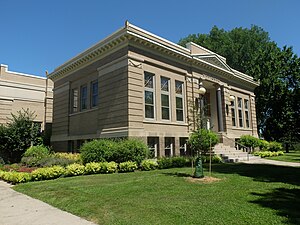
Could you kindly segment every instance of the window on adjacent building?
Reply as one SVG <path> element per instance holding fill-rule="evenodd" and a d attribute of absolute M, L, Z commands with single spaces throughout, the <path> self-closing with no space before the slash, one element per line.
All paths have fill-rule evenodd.
<path fill-rule="evenodd" d="M 71 100 L 72 104 L 72 107 L 71 112 L 74 113 L 78 111 L 78 89 L 76 88 L 77 89 L 72 89 L 72 102 Z"/>
<path fill-rule="evenodd" d="M 176 120 L 179 121 L 184 121 L 184 117 L 183 98 L 183 82 L 177 81 L 175 81 L 175 85 L 176 101 Z"/>
<path fill-rule="evenodd" d="M 154 107 L 155 103 L 154 94 L 154 74 L 147 72 L 145 72 L 144 77 L 144 94 L 145 112 L 145 118 L 149 118 L 153 119 L 155 117 L 154 110 L 155 112 Z"/>
<path fill-rule="evenodd" d="M 98 80 L 94 80 L 96 81 L 91 82 L 91 107 L 94 107 L 98 105 Z"/>
<path fill-rule="evenodd" d="M 245 118 L 246 128 L 249 128 L 250 127 L 249 114 L 249 102 L 246 98 L 244 101 Z"/>
<path fill-rule="evenodd" d="M 83 86 L 81 86 L 80 98 L 81 110 L 83 110 L 87 109 L 87 86 L 85 85 Z"/>
<path fill-rule="evenodd" d="M 242 102 L 242 98 L 238 98 L 238 115 L 239 123 L 239 127 L 243 127 L 243 115 L 242 111 L 243 113 Z"/>
<path fill-rule="evenodd" d="M 165 120 L 170 120 L 170 109 L 169 92 L 169 87 L 170 79 L 165 77 L 161 77 L 161 103 L 162 119 Z"/>

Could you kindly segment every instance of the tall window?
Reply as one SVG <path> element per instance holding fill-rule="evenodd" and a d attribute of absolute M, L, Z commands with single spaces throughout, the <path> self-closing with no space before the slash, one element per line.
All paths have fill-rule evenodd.
<path fill-rule="evenodd" d="M 154 74 L 147 72 L 145 72 L 144 75 L 144 94 L 145 112 L 145 118 L 154 118 L 154 100 L 155 102 L 154 95 Z"/>
<path fill-rule="evenodd" d="M 235 98 L 232 102 L 231 100 L 231 112 L 232 122 L 232 126 L 236 126 L 236 120 L 235 105 Z"/>
<path fill-rule="evenodd" d="M 81 86 L 80 99 L 81 106 L 81 110 L 83 110 L 87 109 L 87 86 L 85 85 L 83 86 Z"/>
<path fill-rule="evenodd" d="M 183 98 L 183 82 L 177 81 L 175 81 L 175 85 L 176 101 L 176 120 L 179 121 L 184 121 Z"/>
<path fill-rule="evenodd" d="M 250 127 L 249 116 L 249 102 L 246 98 L 244 101 L 244 105 L 245 115 L 246 128 L 249 128 Z"/>
<path fill-rule="evenodd" d="M 161 103 L 162 119 L 166 120 L 170 120 L 170 110 L 169 93 L 169 87 L 170 79 L 169 79 L 165 77 L 161 77 Z"/>
<path fill-rule="evenodd" d="M 78 111 L 78 89 L 76 88 L 77 89 L 72 89 L 72 107 L 71 112 L 72 112 L 74 113 Z"/>
<path fill-rule="evenodd" d="M 98 80 L 94 80 L 96 81 L 92 81 L 91 84 L 91 107 L 94 107 L 98 105 Z"/>
<path fill-rule="evenodd" d="M 243 114 L 242 111 L 243 113 L 242 104 L 242 98 L 238 98 L 238 111 L 239 123 L 239 127 L 243 127 Z"/>

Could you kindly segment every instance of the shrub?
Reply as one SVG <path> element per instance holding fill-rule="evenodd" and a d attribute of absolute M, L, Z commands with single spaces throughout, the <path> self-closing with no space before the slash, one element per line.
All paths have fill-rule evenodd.
<path fill-rule="evenodd" d="M 240 143 L 240 144 L 253 149 L 256 147 L 258 147 L 260 143 L 260 140 L 257 138 L 250 135 L 242 135 L 239 140 L 238 143 Z"/>
<path fill-rule="evenodd" d="M 70 159 L 64 158 L 56 158 L 56 157 L 52 155 L 46 158 L 44 158 L 38 161 L 38 166 L 43 167 L 51 167 L 56 165 L 60 166 L 65 167 L 71 164 L 74 164 L 75 162 L 75 161 Z"/>
<path fill-rule="evenodd" d="M 80 149 L 81 154 L 80 155 L 83 163 L 85 164 L 91 162 L 99 162 L 110 161 L 112 157 L 112 153 L 113 151 L 116 147 L 116 142 L 115 142 L 111 140 L 103 139 L 99 139 L 101 140 L 95 140 L 88 142 L 84 143 Z"/>
<path fill-rule="evenodd" d="M 269 142 L 265 140 L 259 140 L 258 144 L 261 151 L 267 151 L 269 147 Z"/>
<path fill-rule="evenodd" d="M 3 159 L 7 162 L 20 162 L 22 156 L 26 149 L 30 147 L 32 142 L 35 145 L 40 144 L 42 141 L 40 137 L 40 128 L 39 124 L 33 122 L 35 117 L 34 113 L 29 111 L 29 109 L 25 110 L 23 109 L 22 111 L 18 111 L 17 114 L 11 114 L 12 118 L 6 125 L 0 125 L 0 154 Z"/>
<path fill-rule="evenodd" d="M 183 167 L 187 165 L 187 161 L 186 158 L 182 157 L 172 157 L 171 159 L 172 163 L 172 167 L 179 168 L 179 167 Z"/>
<path fill-rule="evenodd" d="M 149 156 L 150 152 L 146 144 L 140 140 L 136 139 L 129 139 L 127 140 L 123 140 L 119 142 L 118 143 L 113 154 L 113 160 L 119 163 L 123 162 L 132 161 L 136 162 L 138 165 L 145 159 Z"/>
<path fill-rule="evenodd" d="M 65 174 L 65 169 L 63 167 L 59 166 L 52 166 L 54 167 L 43 168 L 39 168 L 33 171 L 32 170 L 31 177 L 32 175 L 32 180 L 36 180 L 36 181 L 40 180 L 44 180 L 53 179 L 60 177 Z"/>
<path fill-rule="evenodd" d="M 137 162 L 128 161 L 127 162 L 123 162 L 119 164 L 119 172 L 134 172 L 134 169 L 135 171 L 138 167 L 136 163 Z"/>
<path fill-rule="evenodd" d="M 27 149 L 23 156 L 28 157 L 34 157 L 40 159 L 46 157 L 50 154 L 50 152 L 48 148 L 42 145 L 38 145 L 36 146 L 32 146 Z"/>
<path fill-rule="evenodd" d="M 173 158 L 163 157 L 157 160 L 159 170 L 160 169 L 164 169 L 171 168 L 172 166 L 172 159 Z"/>
<path fill-rule="evenodd" d="M 70 153 L 56 152 L 58 153 L 54 153 L 53 156 L 54 158 L 61 159 L 66 159 L 73 162 L 74 163 L 80 163 L 78 164 L 82 163 L 81 157 L 80 154 L 76 153 Z"/>
<path fill-rule="evenodd" d="M 280 151 L 284 150 L 283 149 L 282 144 L 278 142 L 274 141 L 269 143 L 269 147 L 268 150 L 271 151 L 275 152 Z"/>
<path fill-rule="evenodd" d="M 27 149 L 22 158 L 21 161 L 22 164 L 27 166 L 34 167 L 40 166 L 39 163 L 39 161 L 50 156 L 50 150 L 46 147 L 42 145 L 37 145 L 39 146 L 32 146 Z"/>
<path fill-rule="evenodd" d="M 84 165 L 73 163 L 75 164 L 71 164 L 66 167 L 65 171 L 65 175 L 68 176 L 74 176 L 83 175 L 85 172 L 85 167 Z"/>
<path fill-rule="evenodd" d="M 284 152 L 282 151 L 273 152 L 271 151 L 256 151 L 258 152 L 254 152 L 255 157 L 256 156 L 259 156 L 263 158 L 268 157 L 272 157 L 277 156 L 284 155 Z"/>
<path fill-rule="evenodd" d="M 158 166 L 158 164 L 155 160 L 149 159 L 145 159 L 147 160 L 143 160 L 141 163 L 141 169 L 147 171 L 151 170 L 155 170 Z"/>
<path fill-rule="evenodd" d="M 195 131 L 194 131 L 189 138 L 188 143 L 193 151 L 193 152 L 197 152 L 201 151 L 205 153 L 208 152 L 210 147 L 214 147 L 219 141 L 217 134 L 210 130 L 204 129 L 199 129 Z"/>
<path fill-rule="evenodd" d="M 85 173 L 88 174 L 97 174 L 102 172 L 103 170 L 103 163 L 91 162 L 92 163 L 87 163 L 85 166 Z M 103 171 L 106 171 L 106 167 L 105 165 L 105 170 Z"/>
<path fill-rule="evenodd" d="M 14 172 L 8 172 L 0 171 L 0 178 L 10 183 L 15 184 L 20 183 L 24 183 L 30 181 L 32 178 L 30 173 L 18 172 L 12 171 Z"/>
<path fill-rule="evenodd" d="M 115 173 L 117 171 L 118 165 L 117 163 L 112 161 L 112 162 L 107 163 L 103 164 L 106 166 L 106 173 Z"/>

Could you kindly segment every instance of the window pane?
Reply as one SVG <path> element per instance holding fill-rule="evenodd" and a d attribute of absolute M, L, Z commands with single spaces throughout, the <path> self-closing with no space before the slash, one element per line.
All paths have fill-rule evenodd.
<path fill-rule="evenodd" d="M 163 106 L 162 111 L 162 119 L 169 120 L 169 108 L 164 108 Z"/>
<path fill-rule="evenodd" d="M 176 108 L 179 109 L 183 109 L 183 101 L 181 97 L 176 97 Z"/>
<path fill-rule="evenodd" d="M 243 127 L 243 123 L 242 114 L 242 110 L 238 110 L 239 118 L 239 126 L 242 127 Z"/>
<path fill-rule="evenodd" d="M 92 83 L 92 92 L 91 90 L 92 94 L 92 98 L 91 101 L 92 99 L 91 106 L 93 107 L 97 106 L 98 102 L 98 81 L 96 81 Z"/>
<path fill-rule="evenodd" d="M 154 107 L 150 105 L 145 105 L 145 117 L 148 118 L 154 118 Z"/>
<path fill-rule="evenodd" d="M 184 121 L 183 116 L 183 110 L 177 109 L 176 112 L 176 117 L 177 121 Z"/>
<path fill-rule="evenodd" d="M 81 109 L 87 109 L 87 88 L 86 86 L 82 86 L 81 89 Z"/>
<path fill-rule="evenodd" d="M 238 107 L 241 108 L 242 106 L 242 99 L 240 98 L 238 98 Z"/>
<path fill-rule="evenodd" d="M 248 109 L 248 100 L 244 100 L 244 105 L 245 109 Z"/>
<path fill-rule="evenodd" d="M 175 81 L 175 88 L 176 94 L 180 94 L 181 96 L 183 93 L 183 82 L 177 81 Z"/>
<path fill-rule="evenodd" d="M 169 90 L 169 79 L 164 77 L 161 77 L 161 90 L 164 91 L 168 92 Z"/>
<path fill-rule="evenodd" d="M 149 104 L 153 105 L 154 103 L 153 92 L 149 91 L 145 91 L 145 104 Z"/>
<path fill-rule="evenodd" d="M 144 86 L 148 88 L 153 88 L 153 79 L 154 75 L 150 73 L 146 72 L 145 71 L 144 78 Z"/>
<path fill-rule="evenodd" d="M 162 94 L 161 97 L 161 102 L 162 106 L 169 107 L 169 96 L 167 95 Z"/>
<path fill-rule="evenodd" d="M 72 94 L 73 102 L 72 100 L 73 107 L 72 112 L 77 112 L 78 108 L 78 89 L 74 89 L 72 90 Z"/>
<path fill-rule="evenodd" d="M 235 113 L 235 112 L 234 108 L 231 108 L 232 124 L 232 126 L 236 126 Z"/>

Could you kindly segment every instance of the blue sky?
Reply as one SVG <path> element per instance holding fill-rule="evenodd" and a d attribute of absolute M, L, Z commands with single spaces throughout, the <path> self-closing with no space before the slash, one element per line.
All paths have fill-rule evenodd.
<path fill-rule="evenodd" d="M 155 0 L 146 1 L 138 0 L 56 0 L 0 0 L 0 63 L 9 65 L 9 70 L 42 76 L 44 76 L 46 69 L 50 72 L 63 63 L 123 26 L 126 19 L 133 24 L 176 43 L 183 37 L 193 33 L 208 33 L 214 25 L 229 30 L 238 27 L 249 27 L 253 24 L 261 27 L 270 34 L 271 39 L 281 47 L 285 45 L 293 47 L 295 53 L 300 57 L 300 0 L 228 0 L 224 1 L 188 0 L 183 1 Z"/>

